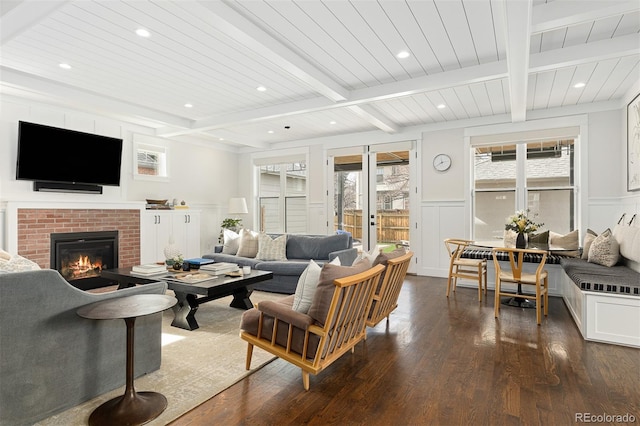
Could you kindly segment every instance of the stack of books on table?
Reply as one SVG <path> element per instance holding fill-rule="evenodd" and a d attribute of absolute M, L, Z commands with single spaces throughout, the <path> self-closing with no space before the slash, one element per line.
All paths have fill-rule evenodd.
<path fill-rule="evenodd" d="M 198 258 L 194 258 L 192 259 L 188 259 L 184 260 L 184 263 L 188 264 L 191 269 L 198 269 L 205 265 L 214 263 L 214 259 Z"/>
<path fill-rule="evenodd" d="M 220 275 L 225 274 L 229 272 L 237 271 L 239 269 L 238 265 L 234 263 L 222 262 L 216 262 L 211 264 L 207 264 L 200 266 L 200 270 L 210 272 L 216 275 Z"/>
<path fill-rule="evenodd" d="M 168 272 L 166 266 L 162 264 L 144 264 L 142 265 L 136 265 L 131 268 L 131 272 L 138 275 L 156 275 Z"/>

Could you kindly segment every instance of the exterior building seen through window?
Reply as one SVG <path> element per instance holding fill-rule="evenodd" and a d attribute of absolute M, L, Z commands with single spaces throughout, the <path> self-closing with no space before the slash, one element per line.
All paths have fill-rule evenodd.
<path fill-rule="evenodd" d="M 518 210 L 529 210 L 530 214 L 536 217 L 536 221 L 545 223 L 543 229 L 565 234 L 576 228 L 576 191 L 574 171 L 575 153 L 575 139 L 552 140 L 472 147 L 473 169 L 473 208 L 474 214 L 473 235 L 476 240 L 503 239 L 505 219 Z"/>
<path fill-rule="evenodd" d="M 259 222 L 260 230 L 269 233 L 305 233 L 307 229 L 307 170 L 305 162 L 289 162 L 291 163 L 273 164 L 259 166 L 259 201 L 260 213 Z"/>

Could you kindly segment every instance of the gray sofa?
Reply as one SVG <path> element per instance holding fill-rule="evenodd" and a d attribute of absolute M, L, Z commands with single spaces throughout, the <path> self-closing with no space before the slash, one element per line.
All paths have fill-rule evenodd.
<path fill-rule="evenodd" d="M 97 301 L 136 294 L 164 294 L 167 288 L 165 283 L 155 282 L 150 284 L 99 294 L 87 293 L 72 286 L 56 271 L 49 269 L 10 273 L 0 273 L 0 425 L 29 425 L 121 386 L 125 385 L 126 351 L 126 328 L 123 320 L 97 321 L 81 318 L 75 313 L 79 307 Z M 161 337 L 162 313 L 137 318 L 135 329 L 135 359 L 134 372 L 137 377 L 159 369 L 161 360 Z"/>
<path fill-rule="evenodd" d="M 309 235 L 287 234 L 286 251 L 286 261 L 268 261 L 222 253 L 223 246 L 215 246 L 215 253 L 204 255 L 202 257 L 213 259 L 217 262 L 225 262 L 236 263 L 241 266 L 250 266 L 254 269 L 273 272 L 273 279 L 253 285 L 254 290 L 259 290 L 287 294 L 294 294 L 299 277 L 312 259 L 322 266 L 325 262 L 329 262 L 339 256 L 342 265 L 351 265 L 357 256 L 357 249 L 352 248 L 352 236 L 346 233 L 326 236 L 320 235 Z M 282 234 L 268 234 L 274 239 Z"/>

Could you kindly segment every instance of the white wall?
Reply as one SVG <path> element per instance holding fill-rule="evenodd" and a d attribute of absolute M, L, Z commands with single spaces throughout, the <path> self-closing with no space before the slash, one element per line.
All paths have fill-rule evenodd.
<path fill-rule="evenodd" d="M 422 275 L 447 276 L 448 256 L 444 248 L 443 239 L 450 236 L 470 237 L 471 232 L 470 215 L 469 163 L 471 159 L 465 143 L 465 132 L 472 127 L 446 128 L 433 130 L 426 125 L 418 142 L 418 179 L 419 199 L 416 204 L 419 241 L 412 241 L 412 249 L 417 250 L 416 256 L 418 263 L 416 272 Z M 590 226 L 598 232 L 604 230 L 603 226 L 613 226 L 622 212 L 627 211 L 627 218 L 637 211 L 640 204 L 640 192 L 626 193 L 626 138 L 624 118 L 624 109 L 608 111 L 537 120 L 524 123 L 507 123 L 495 124 L 505 132 L 522 131 L 521 127 L 542 128 L 550 122 L 554 125 L 550 127 L 580 126 L 584 133 L 581 140 L 580 171 L 581 175 L 580 190 L 584 191 L 581 206 L 584 222 L 579 226 L 582 233 Z M 316 171 L 326 167 L 326 150 L 330 148 L 360 145 L 363 139 L 355 134 L 321 141 L 310 148 L 309 169 L 316 170 L 310 177 L 310 199 L 315 200 L 324 193 L 325 188 L 314 179 L 321 174 Z M 448 153 L 452 158 L 452 166 L 447 172 L 439 173 L 432 169 L 432 158 L 439 153 Z M 408 139 L 406 134 L 397 134 L 397 141 Z M 310 204 L 309 218 L 317 214 Z M 325 155 L 318 155 L 318 145 L 323 148 Z M 394 142 L 388 134 L 384 142 Z M 375 140 L 370 134 L 366 139 Z M 486 126 L 475 126 L 479 129 Z"/>
<path fill-rule="evenodd" d="M 185 200 L 190 207 L 202 211 L 201 249 L 203 254 L 209 251 L 216 242 L 220 229 L 219 225 L 225 216 L 228 199 L 237 194 L 238 154 L 200 144 L 171 140 L 162 140 L 169 148 L 169 182 L 158 182 L 133 179 L 133 133 L 153 135 L 152 129 L 99 116 L 25 100 L 3 98 L 0 104 L 0 202 L 16 201 L 109 203 L 135 202 L 143 204 L 145 199 L 171 199 Z M 121 183 L 119 187 L 103 186 L 103 194 L 89 194 L 34 192 L 32 181 L 16 181 L 17 130 L 20 120 L 115 137 L 123 138 L 123 149 Z"/>
<path fill-rule="evenodd" d="M 420 162 L 422 169 L 422 194 L 421 201 L 449 201 L 453 200 L 460 201 L 465 199 L 464 187 L 467 165 L 465 160 L 464 137 L 464 128 L 432 132 L 426 132 L 422 134 L 422 158 Z M 447 154 L 452 158 L 451 168 L 444 172 L 437 172 L 432 165 L 434 156 L 442 153 Z"/>

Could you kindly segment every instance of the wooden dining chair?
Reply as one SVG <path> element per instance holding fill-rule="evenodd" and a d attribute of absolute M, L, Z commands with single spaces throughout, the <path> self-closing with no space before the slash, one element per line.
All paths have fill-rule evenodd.
<path fill-rule="evenodd" d="M 525 297 L 530 298 L 535 297 L 535 304 L 537 324 L 541 325 L 541 304 L 544 304 L 544 315 L 548 316 L 548 273 L 544 268 L 547 257 L 547 251 L 543 250 L 529 249 L 505 248 L 493 248 L 492 252 L 495 269 L 496 282 L 495 287 L 495 306 L 494 308 L 495 318 L 499 317 L 500 306 L 501 302 L 501 296 L 521 298 Z M 540 258 L 535 273 L 529 273 L 523 272 L 523 268 L 526 254 L 536 255 L 530 257 L 535 259 Z M 509 258 L 510 270 L 504 269 L 501 266 L 497 254 L 498 252 L 507 253 Z M 531 285 L 535 286 L 535 295 L 529 295 L 523 296 L 522 289 L 522 285 Z M 504 290 L 500 284 L 507 283 L 517 284 L 517 291 Z M 529 258 L 527 263 L 531 263 Z"/>
<path fill-rule="evenodd" d="M 473 241 L 462 239 L 449 238 L 444 240 L 445 246 L 450 257 L 450 261 L 446 296 L 449 297 L 452 286 L 455 293 L 458 278 L 464 278 L 478 281 L 478 300 L 482 301 L 483 286 L 485 295 L 487 294 L 487 263 L 486 259 L 477 259 L 461 258 L 463 252 Z"/>

